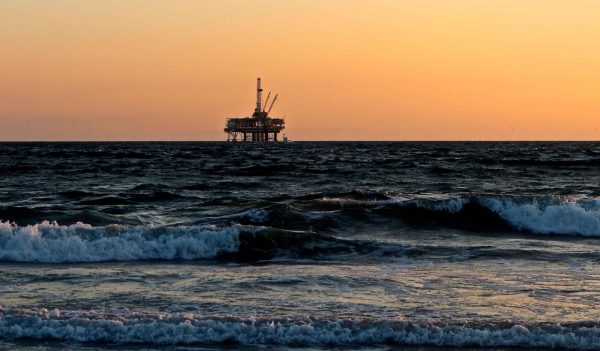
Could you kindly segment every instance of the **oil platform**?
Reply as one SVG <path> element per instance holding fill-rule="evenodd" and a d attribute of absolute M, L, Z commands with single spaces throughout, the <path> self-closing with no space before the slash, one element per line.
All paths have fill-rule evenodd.
<path fill-rule="evenodd" d="M 224 132 L 228 134 L 228 141 L 261 142 L 278 141 L 278 135 L 285 127 L 285 122 L 283 118 L 276 118 L 268 117 L 277 99 L 278 95 L 277 93 L 272 100 L 268 109 L 266 108 L 269 103 L 271 92 L 269 92 L 266 99 L 263 104 L 262 95 L 261 78 L 257 78 L 257 94 L 256 107 L 251 117 L 233 118 L 228 118 L 225 127 Z M 284 140 L 287 138 L 284 135 Z"/>

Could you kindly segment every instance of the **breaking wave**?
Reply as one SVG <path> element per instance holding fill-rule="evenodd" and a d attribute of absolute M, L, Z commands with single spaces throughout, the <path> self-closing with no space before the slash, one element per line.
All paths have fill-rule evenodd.
<path fill-rule="evenodd" d="M 68 263 L 114 261 L 164 260 L 189 260 L 230 259 L 240 261 L 255 261 L 274 258 L 278 256 L 290 258 L 299 257 L 316 257 L 327 254 L 350 254 L 369 248 L 369 245 L 310 232 L 297 232 L 265 227 L 235 225 L 227 227 L 203 226 L 154 227 L 150 226 L 117 226 L 95 227 L 81 223 L 65 226 L 47 222 L 22 227 L 6 222 L 0 222 L 0 261 L 14 262 Z"/>
<path fill-rule="evenodd" d="M 490 211 L 513 228 L 539 234 L 554 234 L 577 235 L 596 237 L 600 237 L 600 202 L 593 200 L 578 201 L 571 199 L 535 199 L 527 200 L 507 198 L 480 197 L 482 198 L 454 199 L 437 203 L 432 210 L 458 214 L 476 209 L 480 212 L 476 215 L 486 214 L 482 217 L 491 222 Z"/>
<path fill-rule="evenodd" d="M 565 348 L 578 349 L 596 349 L 600 347 L 600 328 L 592 322 L 572 324 L 518 324 L 514 323 L 460 324 L 438 324 L 413 322 L 404 320 L 373 320 L 367 319 L 345 320 L 241 319 L 233 317 L 223 318 L 207 318 L 191 313 L 162 313 L 158 314 L 138 313 L 115 314 L 92 311 L 67 311 L 40 309 L 19 309 L 5 310 L 0 307 L 0 339 L 44 339 L 85 342 L 138 343 L 171 345 L 178 344 L 221 344 L 225 343 L 274 345 L 307 346 L 333 345 L 337 346 L 386 344 L 391 345 L 422 345 L 453 346 Z"/>
<path fill-rule="evenodd" d="M 520 231 L 538 234 L 573 235 L 600 237 L 600 201 L 592 199 L 529 199 L 490 197 L 472 197 L 440 199 L 381 199 L 373 200 L 328 197 L 308 200 L 309 206 L 294 206 L 279 204 L 247 210 L 239 214 L 218 219 L 215 224 L 166 226 L 122 225 L 94 226 L 82 223 L 63 225 L 46 221 L 22 227 L 10 222 L 0 222 L 0 262 L 38 262 L 51 263 L 155 260 L 197 260 L 226 259 L 253 261 L 283 257 L 288 258 L 305 257 L 317 259 L 343 254 L 362 254 L 412 257 L 441 249 L 444 255 L 454 256 L 456 248 L 407 246 L 374 240 L 357 240 L 343 235 L 347 228 L 364 223 L 374 223 L 393 229 L 400 225 L 438 227 L 443 226 L 483 232 L 504 231 Z M 489 249 L 466 248 L 475 257 L 490 256 Z M 322 233 L 335 232 L 337 237 Z"/>
<path fill-rule="evenodd" d="M 514 227 L 518 229 L 522 229 L 541 234 L 570 234 L 596 237 L 600 236 L 600 211 L 599 202 L 590 200 L 583 202 L 573 201 L 569 201 L 557 203 L 543 204 L 536 201 L 529 203 L 517 203 L 511 200 L 490 198 L 480 200 L 481 204 L 496 213 Z"/>
<path fill-rule="evenodd" d="M 221 254 L 236 251 L 239 245 L 239 227 L 232 227 L 221 229 L 205 226 L 160 227 L 156 228 L 144 226 L 119 226 L 93 227 L 87 224 L 79 223 L 67 226 L 63 226 L 45 221 L 38 224 L 20 227 L 8 222 L 0 222 L 0 261 L 61 263 L 66 262 L 87 262 L 141 260 L 192 260 L 213 258 Z"/>
<path fill-rule="evenodd" d="M 566 197 L 528 198 L 472 196 L 441 199 L 421 198 L 411 199 L 402 197 L 373 200 L 357 199 L 350 197 L 323 197 L 314 201 L 319 205 L 331 208 L 338 208 L 344 210 L 360 208 L 368 209 L 371 214 L 400 218 L 409 224 L 418 225 L 440 225 L 467 229 L 488 230 L 496 229 L 525 231 L 537 234 L 550 234 L 579 235 L 593 237 L 600 237 L 600 200 L 593 198 L 577 199 Z"/>

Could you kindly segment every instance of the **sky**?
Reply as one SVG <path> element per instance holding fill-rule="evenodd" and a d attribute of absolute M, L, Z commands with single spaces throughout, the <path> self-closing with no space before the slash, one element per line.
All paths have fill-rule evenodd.
<path fill-rule="evenodd" d="M 264 90 L 280 93 L 271 115 L 286 117 L 286 135 L 292 140 L 596 140 L 600 138 L 600 1 L 508 0 L 171 0 L 1 0 L 0 11 L 0 140 L 226 140 L 223 130 L 226 117 L 247 116 L 254 110 L 256 78 L 261 76 Z"/>

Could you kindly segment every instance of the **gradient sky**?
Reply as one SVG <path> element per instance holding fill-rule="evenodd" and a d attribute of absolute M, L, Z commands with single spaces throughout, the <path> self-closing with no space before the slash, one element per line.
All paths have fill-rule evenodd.
<path fill-rule="evenodd" d="M 225 117 L 249 115 L 254 107 L 256 76 L 262 77 L 265 89 L 277 91 L 281 96 L 272 114 L 286 116 L 287 134 L 292 140 L 596 140 L 600 138 L 600 1 L 508 0 L 376 0 L 372 1 L 354 0 L 163 0 L 1 0 L 0 13 L 0 140 L 222 140 Z"/>

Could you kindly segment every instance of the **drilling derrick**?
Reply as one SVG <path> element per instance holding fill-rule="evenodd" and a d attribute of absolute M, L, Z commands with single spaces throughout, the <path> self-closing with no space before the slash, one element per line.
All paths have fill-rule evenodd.
<path fill-rule="evenodd" d="M 262 93 L 263 89 L 261 87 L 261 78 L 257 78 L 257 100 L 256 105 L 255 114 L 262 112 Z"/>
<path fill-rule="evenodd" d="M 228 141 L 247 141 L 251 142 L 272 141 L 278 141 L 278 135 L 285 127 L 285 122 L 283 118 L 268 117 L 277 99 L 278 94 L 275 95 L 269 107 L 267 108 L 271 94 L 271 92 L 268 93 L 267 98 L 263 105 L 262 94 L 263 90 L 261 86 L 261 79 L 257 77 L 257 86 L 256 107 L 251 117 L 233 118 L 228 118 L 225 127 L 224 132 L 228 134 Z"/>

